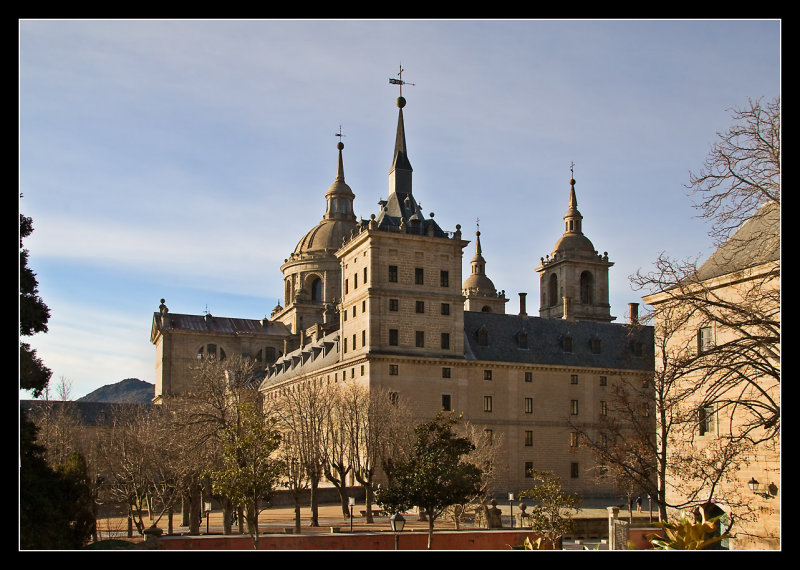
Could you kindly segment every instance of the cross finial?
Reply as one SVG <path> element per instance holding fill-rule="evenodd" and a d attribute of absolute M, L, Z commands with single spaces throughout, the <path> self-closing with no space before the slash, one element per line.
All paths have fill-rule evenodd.
<path fill-rule="evenodd" d="M 571 162 L 570 167 L 571 174 L 571 178 L 574 178 L 574 162 Z"/>
<path fill-rule="evenodd" d="M 341 126 L 340 124 L 338 133 L 335 133 L 335 136 L 339 137 L 341 141 L 342 136 L 343 137 L 347 135 L 342 134 Z"/>
<path fill-rule="evenodd" d="M 402 75 L 403 71 L 402 65 L 400 65 L 398 74 L 398 78 L 390 78 L 388 83 L 392 84 L 399 85 L 400 92 L 400 96 L 402 99 L 402 85 L 415 85 L 414 83 L 410 83 L 402 80 Z"/>

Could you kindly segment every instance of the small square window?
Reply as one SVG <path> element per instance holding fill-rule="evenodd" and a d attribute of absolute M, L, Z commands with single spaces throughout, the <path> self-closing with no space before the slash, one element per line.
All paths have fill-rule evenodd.
<path fill-rule="evenodd" d="M 484 380 L 492 380 L 492 370 L 490 369 L 486 369 L 488 370 L 484 370 Z"/>
<path fill-rule="evenodd" d="M 424 339 L 425 335 L 424 331 L 416 331 L 415 334 L 415 343 L 416 347 L 423 348 L 425 345 L 425 341 Z"/>
<path fill-rule="evenodd" d="M 390 265 L 388 268 L 388 281 L 394 283 L 398 282 L 398 267 L 395 265 Z"/>
<path fill-rule="evenodd" d="M 397 299 L 389 299 L 389 311 L 395 312 L 399 311 L 399 300 Z"/>
<path fill-rule="evenodd" d="M 600 386 L 607 386 L 607 376 L 600 376 L 599 378 L 599 382 Z"/>
<path fill-rule="evenodd" d="M 441 272 L 440 270 L 440 286 L 443 287 L 449 287 L 449 272 L 447 271 L 442 270 Z"/>
<path fill-rule="evenodd" d="M 450 313 L 450 304 L 448 303 L 441 303 L 441 315 L 449 315 Z"/>
<path fill-rule="evenodd" d="M 448 367 L 443 367 L 442 370 L 442 378 L 451 378 L 451 369 Z"/>
<path fill-rule="evenodd" d="M 423 285 L 424 283 L 424 272 L 423 268 L 415 268 L 415 284 L 419 285 Z"/>
<path fill-rule="evenodd" d="M 532 382 L 532 372 L 528 371 L 529 372 L 525 372 L 524 379 L 525 382 L 528 383 Z"/>
<path fill-rule="evenodd" d="M 570 383 L 574 385 L 577 385 L 578 383 L 578 375 L 576 374 L 572 374 L 570 378 Z"/>
<path fill-rule="evenodd" d="M 424 305 L 425 305 L 424 301 L 416 301 L 416 313 L 423 313 L 425 312 Z"/>
<path fill-rule="evenodd" d="M 399 366 L 396 364 L 389 364 L 389 375 L 395 376 L 399 375 Z"/>

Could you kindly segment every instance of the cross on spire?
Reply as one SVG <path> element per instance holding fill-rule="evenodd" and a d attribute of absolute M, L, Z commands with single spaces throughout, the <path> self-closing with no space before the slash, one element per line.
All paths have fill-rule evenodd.
<path fill-rule="evenodd" d="M 414 83 L 410 83 L 406 81 L 402 80 L 402 75 L 403 71 L 402 65 L 400 65 L 398 76 L 397 78 L 390 78 L 389 81 L 390 84 L 398 85 L 400 91 L 399 95 L 402 99 L 402 85 L 415 85 Z"/>

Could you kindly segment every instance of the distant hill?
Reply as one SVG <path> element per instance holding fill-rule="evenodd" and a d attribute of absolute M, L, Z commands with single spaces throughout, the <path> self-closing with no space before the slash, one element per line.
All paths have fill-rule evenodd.
<path fill-rule="evenodd" d="M 80 402 L 126 403 L 137 403 L 150 404 L 155 394 L 155 385 L 135 378 L 129 378 L 114 384 L 106 385 L 76 400 Z"/>

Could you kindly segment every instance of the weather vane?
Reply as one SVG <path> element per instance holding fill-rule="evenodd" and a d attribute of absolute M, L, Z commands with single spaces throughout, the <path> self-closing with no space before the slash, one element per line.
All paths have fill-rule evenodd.
<path fill-rule="evenodd" d="M 339 132 L 334 134 L 336 135 L 335 136 L 339 137 L 341 142 L 341 138 L 347 136 L 343 134 L 342 135 L 341 124 L 339 127 Z"/>
<path fill-rule="evenodd" d="M 400 93 L 400 97 L 402 97 L 402 85 L 415 85 L 414 83 L 410 83 L 402 80 L 402 75 L 403 71 L 402 65 L 400 65 L 398 76 L 397 78 L 390 78 L 389 81 L 390 84 L 399 85 Z"/>
<path fill-rule="evenodd" d="M 571 162 L 570 167 L 571 174 L 571 178 L 575 179 L 574 178 L 574 162 Z"/>

